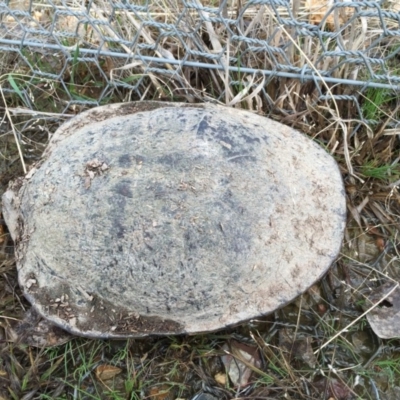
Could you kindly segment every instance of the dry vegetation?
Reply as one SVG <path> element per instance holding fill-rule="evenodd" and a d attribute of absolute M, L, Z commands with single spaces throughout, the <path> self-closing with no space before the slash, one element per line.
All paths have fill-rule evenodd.
<path fill-rule="evenodd" d="M 5 228 L 1 231 L 0 304 L 0 399 L 190 399 L 198 392 L 207 392 L 219 399 L 400 399 L 400 341 L 379 339 L 371 329 L 366 317 L 371 304 L 366 297 L 383 283 L 397 284 L 399 278 L 400 170 L 399 160 L 400 108 L 398 90 L 325 82 L 324 76 L 370 82 L 372 73 L 400 78 L 400 36 L 383 34 L 383 21 L 387 30 L 399 30 L 399 20 L 391 17 L 363 16 L 356 7 L 338 7 L 332 13 L 323 1 L 294 2 L 289 6 L 247 5 L 238 1 L 221 3 L 221 14 L 232 22 L 225 24 L 196 0 L 186 7 L 174 0 L 158 1 L 133 11 L 122 6 L 112 9 L 110 2 L 94 0 L 85 14 L 78 2 L 55 2 L 57 9 L 44 0 L 30 4 L 25 0 L 12 0 L 2 20 L 1 38 L 51 44 L 56 47 L 16 47 L 0 50 L 1 188 L 37 160 L 52 132 L 66 119 L 90 106 L 133 100 L 158 100 L 192 102 L 213 101 L 263 114 L 300 130 L 324 146 L 338 161 L 346 187 L 348 206 L 348 223 L 340 257 L 324 279 L 295 302 L 272 315 L 227 331 L 203 336 L 121 341 L 106 341 L 71 338 L 61 346 L 46 348 L 28 346 L 26 333 L 12 329 L 29 308 L 18 288 L 12 245 Z M 245 386 L 237 387 L 231 382 L 220 358 L 227 352 L 240 359 L 236 343 L 246 343 L 258 350 L 259 364 L 246 363 L 254 371 Z M 291 20 L 289 10 L 298 22 L 317 24 L 314 32 L 338 33 L 330 36 L 302 35 L 281 18 Z M 315 75 L 315 81 L 257 73 L 251 70 L 271 70 L 298 74 L 305 65 Z M 398 0 L 382 2 L 382 9 L 394 13 L 400 10 Z M 208 0 L 202 4 L 218 9 L 219 3 Z M 165 58 L 168 62 L 161 63 L 146 57 Z M 343 49 L 343 55 L 323 53 Z M 208 63 L 216 69 L 201 67 L 198 63 Z M 365 62 L 347 62 L 360 56 Z M 134 60 L 120 55 L 141 55 Z M 386 299 L 382 307 L 395 305 Z"/>

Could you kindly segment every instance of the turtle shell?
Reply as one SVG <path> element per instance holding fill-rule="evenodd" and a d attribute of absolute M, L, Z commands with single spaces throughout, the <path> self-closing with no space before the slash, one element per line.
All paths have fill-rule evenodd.
<path fill-rule="evenodd" d="M 62 126 L 54 135 L 40 163 L 23 179 L 13 184 L 3 197 L 4 214 L 15 242 L 20 284 L 27 298 L 43 316 L 72 333 L 94 337 L 138 337 L 150 335 L 192 333 L 212 331 L 272 312 L 300 295 L 325 273 L 339 252 L 345 224 L 345 197 L 340 173 L 334 159 L 320 146 L 291 128 L 252 113 L 210 104 L 187 104 L 156 102 L 137 102 L 100 107 L 81 114 Z"/>

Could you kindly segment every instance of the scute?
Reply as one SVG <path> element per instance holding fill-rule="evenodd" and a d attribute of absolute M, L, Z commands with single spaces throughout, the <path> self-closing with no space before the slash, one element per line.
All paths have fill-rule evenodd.
<path fill-rule="evenodd" d="M 335 161 L 323 149 L 301 134 L 283 125 L 248 112 L 205 104 L 194 105 L 174 103 L 141 102 L 101 107 L 84 113 L 65 124 L 57 131 L 36 170 L 18 187 L 11 188 L 3 201 L 13 198 L 10 224 L 15 224 L 15 214 L 21 225 L 15 235 L 19 280 L 26 296 L 43 316 L 75 334 L 97 337 L 120 337 L 203 332 L 216 330 L 271 312 L 289 302 L 308 288 L 330 267 L 340 248 L 345 222 L 345 201 L 342 181 Z"/>

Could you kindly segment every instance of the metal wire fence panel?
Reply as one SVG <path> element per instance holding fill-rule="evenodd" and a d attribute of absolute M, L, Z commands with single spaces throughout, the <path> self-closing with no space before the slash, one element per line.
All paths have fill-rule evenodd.
<path fill-rule="evenodd" d="M 256 109 L 265 105 L 286 107 L 283 100 L 285 91 L 299 89 L 298 96 L 313 96 L 314 101 L 350 101 L 359 109 L 360 96 L 371 96 L 367 92 L 376 89 L 386 93 L 400 89 L 400 1 L 280 0 L 193 0 L 135 1 L 92 0 L 88 1 L 62 0 L 10 0 L 0 3 L 0 67 L 3 95 L 13 97 L 32 110 L 45 107 L 48 111 L 67 112 L 77 107 L 103 104 L 109 101 L 167 97 L 179 97 L 193 102 L 196 97 L 216 99 L 231 105 L 241 101 L 251 102 Z M 365 122 L 369 116 L 359 116 Z"/>

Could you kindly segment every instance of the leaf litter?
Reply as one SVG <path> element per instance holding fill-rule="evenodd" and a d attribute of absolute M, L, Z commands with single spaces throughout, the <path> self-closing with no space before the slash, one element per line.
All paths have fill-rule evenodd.
<path fill-rule="evenodd" d="M 227 374 L 228 375 L 233 386 L 241 388 L 250 384 L 252 371 L 261 369 L 261 359 L 257 347 L 249 345 L 232 340 L 229 344 L 225 343 L 222 348 L 222 349 L 226 354 L 221 357 L 223 363 Z"/>

